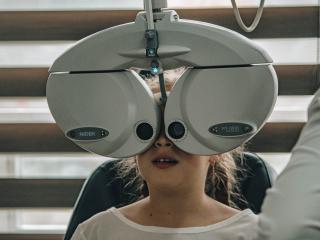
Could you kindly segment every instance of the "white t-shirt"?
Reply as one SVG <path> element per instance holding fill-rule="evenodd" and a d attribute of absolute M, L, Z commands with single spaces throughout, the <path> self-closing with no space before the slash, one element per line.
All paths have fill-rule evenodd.
<path fill-rule="evenodd" d="M 256 231 L 255 227 L 257 224 L 258 217 L 251 210 L 247 209 L 240 212 L 225 220 L 218 223 L 206 226 L 200 227 L 172 228 L 153 226 L 145 226 L 134 222 L 125 217 L 119 210 L 113 207 L 108 210 L 97 214 L 79 225 L 74 234 L 71 240 L 151 240 L 229 240 L 235 240 L 239 235 L 247 237 L 244 239 L 252 239 Z"/>

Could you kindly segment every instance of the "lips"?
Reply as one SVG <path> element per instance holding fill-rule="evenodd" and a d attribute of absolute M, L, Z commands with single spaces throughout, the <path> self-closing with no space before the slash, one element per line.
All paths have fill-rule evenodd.
<path fill-rule="evenodd" d="M 177 163 L 178 165 L 178 161 L 172 158 L 168 157 L 159 157 L 157 158 L 152 161 L 153 165 L 157 167 L 157 168 L 164 169 L 175 166 Z"/>

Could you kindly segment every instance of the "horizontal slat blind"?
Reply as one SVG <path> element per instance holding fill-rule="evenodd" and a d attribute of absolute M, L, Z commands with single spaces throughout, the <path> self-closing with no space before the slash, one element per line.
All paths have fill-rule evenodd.
<path fill-rule="evenodd" d="M 0 97 L 17 96 L 45 96 L 46 88 L 46 84 L 48 76 L 48 68 L 0 68 Z M 275 69 L 277 73 L 279 82 L 279 95 L 312 95 L 319 88 L 320 84 L 317 74 L 319 71 L 319 65 L 275 65 Z"/>
<path fill-rule="evenodd" d="M 56 124 L 0 124 L 0 152 L 84 152 L 84 150 L 76 145 L 71 141 L 66 138 L 63 133 Z"/>
<path fill-rule="evenodd" d="M 78 40 L 88 35 L 112 26 L 134 21 L 137 11 L 135 10 L 124 10 L 112 11 L 30 11 L 26 12 L 22 11 L 18 11 L 0 12 L 0 33 L 1 31 L 0 40 L 10 41 L 17 40 Z M 175 9 L 181 18 L 202 21 L 217 24 L 240 32 L 250 38 L 290 38 L 313 37 L 319 36 L 318 23 L 319 16 L 317 7 L 269 7 L 264 10 L 263 17 L 257 29 L 252 33 L 243 33 L 236 22 L 231 8 L 225 9 Z M 251 22 L 256 12 L 256 8 L 245 8 L 240 10 L 245 22 Z"/>
<path fill-rule="evenodd" d="M 263 128 L 253 139 L 248 142 L 248 150 L 255 152 L 290 152 L 294 146 L 297 141 L 301 131 L 305 123 L 267 123 Z"/>
<path fill-rule="evenodd" d="M 284 65 L 280 66 L 274 66 L 278 76 L 279 90 L 279 95 L 313 95 L 320 86 L 319 71 L 319 65 Z"/>
<path fill-rule="evenodd" d="M 48 68 L 0 68 L 0 97 L 23 96 L 46 96 L 46 86 L 48 75 Z"/>
<path fill-rule="evenodd" d="M 0 234 L 0 240 L 62 240 L 63 238 L 63 234 L 29 234 L 23 233 L 25 234 L 20 233 L 22 234 Z"/>
<path fill-rule="evenodd" d="M 0 208 L 6 207 L 7 208 L 28 208 L 32 207 L 33 208 L 38 207 L 42 208 L 47 207 L 71 207 L 73 206 L 83 184 L 84 180 L 82 179 L 1 179 L 0 184 L 0 191 L 2 196 L 0 199 Z"/>

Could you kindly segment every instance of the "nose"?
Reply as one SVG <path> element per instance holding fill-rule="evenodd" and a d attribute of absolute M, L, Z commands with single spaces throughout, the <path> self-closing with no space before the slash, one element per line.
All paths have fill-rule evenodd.
<path fill-rule="evenodd" d="M 164 147 L 166 148 L 170 148 L 174 145 L 173 144 L 162 132 L 154 143 L 154 145 L 156 148 L 160 148 Z"/>
<path fill-rule="evenodd" d="M 165 131 L 164 121 L 163 108 L 161 108 L 161 112 L 162 114 L 161 116 L 160 129 L 158 137 L 154 143 L 154 145 L 156 148 L 160 148 L 164 147 L 166 148 L 170 148 L 174 145 L 173 144 L 166 136 Z"/>

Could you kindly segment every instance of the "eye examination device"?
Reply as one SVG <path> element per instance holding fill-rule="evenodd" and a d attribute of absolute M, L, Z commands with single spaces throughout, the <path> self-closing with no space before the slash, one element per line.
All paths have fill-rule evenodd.
<path fill-rule="evenodd" d="M 83 149 L 103 156 L 114 157 L 129 157 L 145 151 L 157 140 L 162 123 L 167 138 L 178 148 L 191 154 L 208 155 L 223 153 L 234 149 L 250 139 L 263 127 L 272 111 L 278 94 L 278 86 L 277 77 L 270 57 L 263 49 L 247 38 L 238 33 L 220 26 L 198 21 L 180 19 L 175 10 L 167 10 L 167 1 L 144 0 L 145 11 L 138 13 L 134 22 L 112 27 L 93 34 L 79 41 L 55 60 L 51 68 L 46 90 L 49 108 L 57 124 L 68 138 Z M 165 111 L 160 110 L 152 92 L 145 81 L 133 68 L 146 70 L 158 78 L 161 89 L 161 101 Z M 170 93 L 165 91 L 163 71 L 184 67 L 185 71 L 175 83 Z"/>

